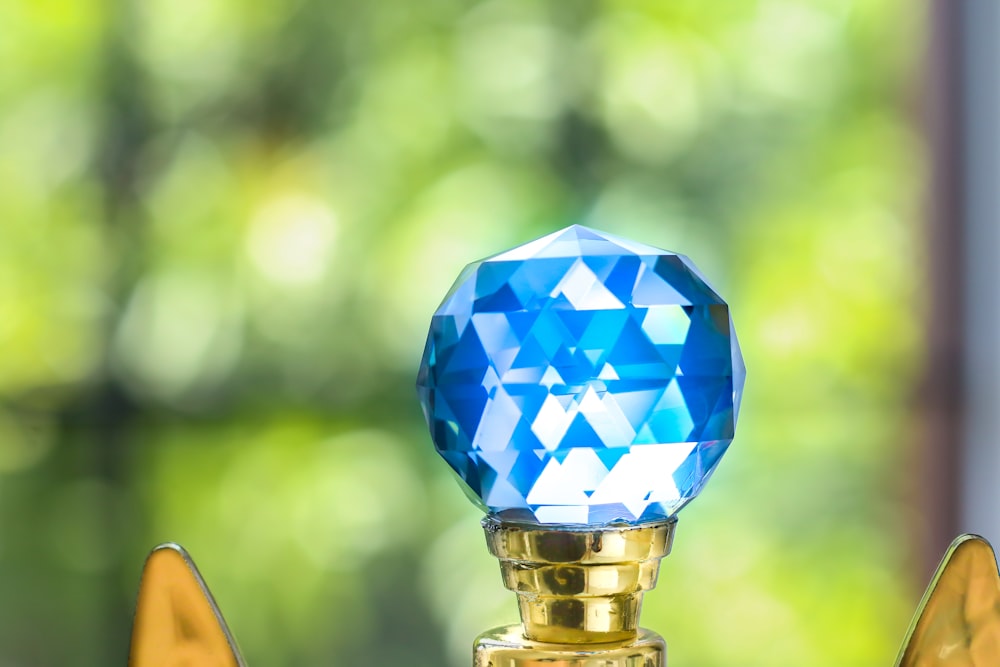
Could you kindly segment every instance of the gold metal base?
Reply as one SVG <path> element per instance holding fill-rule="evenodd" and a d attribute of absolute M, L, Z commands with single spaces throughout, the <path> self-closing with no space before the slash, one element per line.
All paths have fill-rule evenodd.
<path fill-rule="evenodd" d="M 474 649 L 474 667 L 666 667 L 666 647 L 662 637 L 648 630 L 640 630 L 635 637 L 627 641 L 605 644 L 559 644 L 536 642 L 524 638 L 522 625 L 512 625 L 491 630 L 477 637 Z"/>
<path fill-rule="evenodd" d="M 638 526 L 558 527 L 511 523 L 489 516 L 483 522 L 489 551 L 499 559 L 505 587 L 516 593 L 522 625 L 495 629 L 480 636 L 475 645 L 475 665 L 483 667 L 524 667 L 544 664 L 562 667 L 662 667 L 666 664 L 664 641 L 656 634 L 637 627 L 643 593 L 655 586 L 660 560 L 670 552 L 676 520 Z"/>

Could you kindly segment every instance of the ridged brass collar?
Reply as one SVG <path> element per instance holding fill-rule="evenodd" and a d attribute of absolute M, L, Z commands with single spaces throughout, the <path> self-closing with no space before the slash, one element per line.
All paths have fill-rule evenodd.
<path fill-rule="evenodd" d="M 506 587 L 516 593 L 525 636 L 532 641 L 565 644 L 596 644 L 628 640 L 636 637 L 643 592 L 655 586 L 660 560 L 670 552 L 676 523 L 676 519 L 652 524 L 591 527 L 544 526 L 510 523 L 488 516 L 483 522 L 489 551 L 500 560 L 501 570 Z"/>

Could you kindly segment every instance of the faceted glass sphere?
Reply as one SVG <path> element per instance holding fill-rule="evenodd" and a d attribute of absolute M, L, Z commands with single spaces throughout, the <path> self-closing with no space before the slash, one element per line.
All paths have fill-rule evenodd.
<path fill-rule="evenodd" d="M 599 525 L 617 522 L 640 523 L 669 518 L 700 492 L 733 438 L 745 371 L 728 307 L 686 257 L 578 226 L 574 226 L 466 267 L 432 319 L 417 383 L 422 405 L 436 448 L 463 482 L 470 497 L 500 519 L 544 524 Z"/>

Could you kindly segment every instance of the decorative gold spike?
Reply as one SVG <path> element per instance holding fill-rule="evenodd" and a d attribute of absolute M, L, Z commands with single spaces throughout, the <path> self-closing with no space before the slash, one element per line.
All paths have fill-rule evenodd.
<path fill-rule="evenodd" d="M 129 667 L 246 667 L 219 609 L 199 572 L 187 552 L 177 544 L 165 544 L 155 548 L 147 559 L 142 575 L 131 641 L 129 660 Z"/>
<path fill-rule="evenodd" d="M 997 667 L 1000 663 L 1000 574 L 993 549 L 985 539 L 975 535 L 962 535 L 951 544 L 929 585 L 910 627 L 896 667 Z"/>

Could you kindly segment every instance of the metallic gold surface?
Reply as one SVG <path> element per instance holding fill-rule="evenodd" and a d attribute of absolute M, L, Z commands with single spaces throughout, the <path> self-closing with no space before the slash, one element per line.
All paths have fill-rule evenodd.
<path fill-rule="evenodd" d="M 517 595 L 524 636 L 531 641 L 559 644 L 582 644 L 630 641 L 636 637 L 643 592 L 655 586 L 660 559 L 670 552 L 676 520 L 637 526 L 579 527 L 560 527 L 514 524 L 489 517 L 483 521 L 489 551 L 499 559 L 504 584 Z"/>
<path fill-rule="evenodd" d="M 196 567 L 186 552 L 179 545 L 167 544 L 156 547 L 147 559 L 142 575 L 131 641 L 129 660 L 130 667 L 246 667 L 216 604 Z"/>
<path fill-rule="evenodd" d="M 485 633 L 477 639 L 474 651 L 474 667 L 664 667 L 666 663 L 666 647 L 661 637 L 646 630 L 640 630 L 637 635 L 628 641 L 605 644 L 558 644 L 534 642 L 523 637 L 520 624 L 495 629 Z"/>
<path fill-rule="evenodd" d="M 897 662 L 897 667 L 995 667 L 1000 665 L 1000 578 L 995 554 L 987 541 L 975 535 L 963 535 L 952 542 L 921 601 Z"/>

